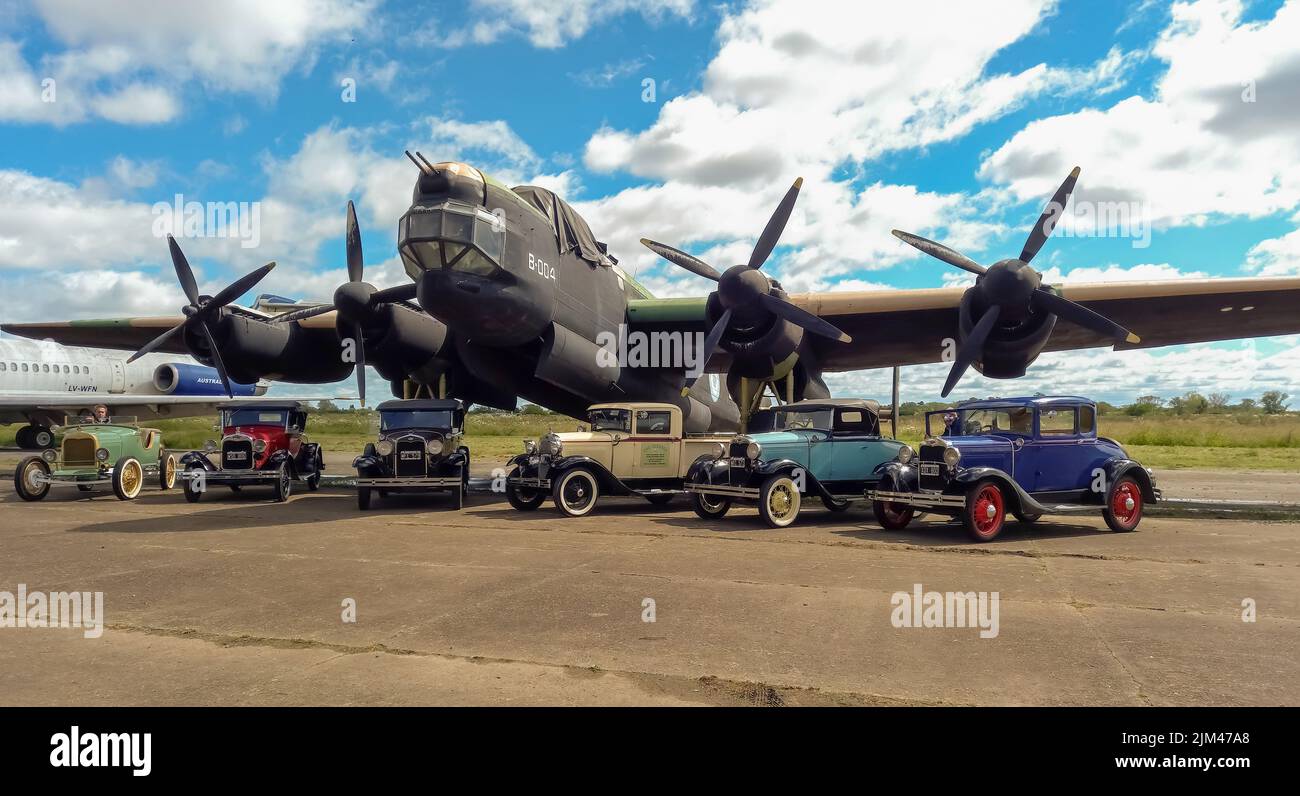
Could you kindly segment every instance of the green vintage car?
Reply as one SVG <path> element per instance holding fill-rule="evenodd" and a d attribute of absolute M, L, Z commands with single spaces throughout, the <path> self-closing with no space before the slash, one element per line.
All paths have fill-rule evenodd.
<path fill-rule="evenodd" d="M 15 489 L 22 500 L 33 501 L 42 500 L 53 486 L 77 487 L 80 491 L 91 491 L 97 485 L 110 484 L 118 499 L 129 500 L 138 497 L 148 477 L 156 478 L 161 489 L 168 490 L 176 485 L 178 467 L 176 455 L 163 448 L 162 433 L 158 429 L 139 427 L 134 417 L 112 417 L 105 423 L 85 423 L 60 428 L 60 446 L 22 460 L 15 471 Z"/>

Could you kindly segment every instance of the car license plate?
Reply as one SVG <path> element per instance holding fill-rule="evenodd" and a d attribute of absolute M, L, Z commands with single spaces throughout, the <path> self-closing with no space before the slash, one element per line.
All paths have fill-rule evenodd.
<path fill-rule="evenodd" d="M 242 461 L 246 460 L 247 456 L 246 452 L 238 451 L 233 451 L 226 454 L 226 458 L 231 461 Z"/>
<path fill-rule="evenodd" d="M 421 458 L 421 453 L 415 449 L 410 451 L 401 451 L 400 456 L 401 460 L 405 461 L 418 460 Z"/>
<path fill-rule="evenodd" d="M 746 465 L 746 459 L 742 457 L 731 457 L 729 462 L 730 466 L 744 468 Z"/>
<path fill-rule="evenodd" d="M 920 474 L 930 476 L 939 476 L 940 472 L 940 466 L 936 463 L 922 463 L 920 466 Z"/>

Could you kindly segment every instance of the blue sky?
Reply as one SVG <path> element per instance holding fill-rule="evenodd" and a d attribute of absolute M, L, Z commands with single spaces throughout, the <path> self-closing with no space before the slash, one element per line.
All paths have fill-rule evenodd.
<path fill-rule="evenodd" d="M 0 10 L 0 291 L 4 321 L 172 313 L 181 302 L 151 208 L 179 193 L 196 202 L 261 202 L 258 245 L 208 238 L 181 241 L 209 291 L 268 259 L 280 263 L 265 288 L 288 295 L 325 299 L 341 279 L 343 205 L 357 200 L 370 277 L 380 285 L 403 280 L 394 253 L 396 219 L 408 201 L 414 173 L 400 150 L 417 147 L 433 160 L 464 159 L 510 182 L 537 182 L 557 189 L 578 206 L 620 259 L 658 294 L 698 295 L 707 284 L 674 271 L 635 244 L 642 234 L 677 244 L 724 265 L 743 257 L 777 199 L 796 175 L 808 180 L 788 232 L 769 269 L 792 291 L 936 287 L 962 278 L 889 237 L 894 225 L 948 242 L 979 261 L 1014 256 L 1044 201 L 1072 165 L 1083 166 L 1079 202 L 1132 202 L 1143 223 L 1106 238 L 1068 219 L 1034 264 L 1056 281 L 1300 274 L 1300 148 L 1294 136 L 1300 11 L 1278 2 L 1080 3 L 1015 0 L 940 12 L 890 3 L 700 3 L 689 0 L 476 0 L 467 4 L 353 0 L 156 4 L 44 0 Z M 1044 358 L 1016 388 L 1067 387 L 1112 399 L 1196 389 L 1249 396 L 1272 387 L 1300 393 L 1300 361 L 1289 338 L 1118 356 L 1108 351 Z M 879 374 L 850 374 L 832 381 L 841 391 L 875 393 L 886 383 Z M 921 394 L 936 390 L 943 368 L 917 368 L 910 379 Z M 971 389 L 1006 392 L 1008 385 L 975 378 Z M 54 78 L 54 102 L 41 95 L 46 78 Z M 1136 245 L 1142 224 L 1150 225 L 1149 246 Z M 343 101 L 346 81 L 355 81 L 355 102 Z"/>

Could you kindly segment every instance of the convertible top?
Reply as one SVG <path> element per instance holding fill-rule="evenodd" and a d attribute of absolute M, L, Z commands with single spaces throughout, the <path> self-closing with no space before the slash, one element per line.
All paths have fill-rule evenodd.
<path fill-rule="evenodd" d="M 380 403 L 376 408 L 378 412 L 395 411 L 460 411 L 463 407 L 461 401 L 454 399 L 409 399 L 405 400 L 391 400 Z"/>
<path fill-rule="evenodd" d="M 597 265 L 613 265 L 618 261 L 608 254 L 606 244 L 596 240 L 587 223 L 570 205 L 551 191 L 537 186 L 517 186 L 511 190 L 534 206 L 550 220 L 555 234 L 560 244 L 561 254 L 576 250 L 581 258 Z"/>
<path fill-rule="evenodd" d="M 881 413 L 879 402 L 867 399 L 851 398 L 826 398 L 824 399 L 809 399 L 798 402 L 769 407 L 768 408 L 775 411 L 784 411 L 788 410 L 801 411 L 806 411 L 819 408 L 856 408 L 877 415 Z"/>
<path fill-rule="evenodd" d="M 275 409 L 301 410 L 306 408 L 302 402 L 291 400 L 256 400 L 252 401 L 231 401 L 216 403 L 215 408 L 220 409 L 255 409 L 260 408 Z"/>

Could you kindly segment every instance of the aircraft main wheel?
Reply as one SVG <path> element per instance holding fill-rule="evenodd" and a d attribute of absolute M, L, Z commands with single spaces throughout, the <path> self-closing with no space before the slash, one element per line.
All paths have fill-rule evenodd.
<path fill-rule="evenodd" d="M 358 510 L 365 511 L 370 508 L 372 496 L 372 490 L 368 487 L 357 487 Z"/>
<path fill-rule="evenodd" d="M 671 494 L 657 494 L 645 496 L 648 502 L 656 506 L 662 506 L 670 504 L 676 495 L 669 493 Z"/>
<path fill-rule="evenodd" d="M 139 461 L 132 457 L 125 457 L 118 460 L 113 468 L 112 481 L 113 491 L 119 500 L 130 500 L 135 499 L 143 488 L 144 478 L 143 468 Z"/>
<path fill-rule="evenodd" d="M 200 479 L 191 477 L 183 479 L 183 486 L 182 490 L 187 501 L 191 503 L 196 503 L 201 499 L 203 492 L 203 486 Z M 186 467 L 186 473 L 203 470 L 202 465 L 196 464 L 192 464 Z"/>
<path fill-rule="evenodd" d="M 731 499 L 727 497 L 708 495 L 692 491 L 690 498 L 692 508 L 698 516 L 704 519 L 720 519 L 727 514 L 731 506 Z"/>
<path fill-rule="evenodd" d="M 829 499 L 823 496 L 821 500 L 826 509 L 834 513 L 841 513 L 846 511 L 851 507 L 851 502 L 847 500 L 835 500 Z"/>
<path fill-rule="evenodd" d="M 981 542 L 991 541 L 999 535 L 1005 523 L 1005 500 L 1001 487 L 993 480 L 987 479 L 977 483 L 973 489 L 967 494 L 965 507 L 961 516 L 963 526 L 972 539 Z"/>
<path fill-rule="evenodd" d="M 273 495 L 276 502 L 286 502 L 292 493 L 292 474 L 287 462 L 281 462 L 277 469 L 277 477 L 273 485 Z"/>
<path fill-rule="evenodd" d="M 544 502 L 546 495 L 542 490 L 517 487 L 507 484 L 506 489 L 507 500 L 512 507 L 520 511 L 531 511 L 536 509 Z M 518 478 L 521 474 L 519 469 L 515 468 L 510 474 L 508 478 Z"/>
<path fill-rule="evenodd" d="M 49 428 L 42 426 L 32 426 L 30 436 L 33 447 L 37 449 L 47 449 L 54 447 L 55 435 Z"/>
<path fill-rule="evenodd" d="M 790 477 L 783 475 L 776 475 L 766 481 L 761 487 L 759 497 L 759 514 L 766 524 L 774 528 L 788 527 L 797 519 L 801 504 L 801 495 L 795 483 Z"/>
<path fill-rule="evenodd" d="M 161 489 L 165 491 L 174 488 L 177 478 L 177 460 L 174 454 L 164 451 L 160 457 L 159 466 L 159 484 Z"/>
<path fill-rule="evenodd" d="M 599 494 L 599 487 L 595 475 L 586 467 L 577 467 L 566 472 L 553 485 L 553 499 L 558 509 L 564 514 L 570 517 L 579 517 L 587 515 L 594 510 Z"/>
<path fill-rule="evenodd" d="M 50 473 L 50 466 L 41 457 L 33 456 L 22 460 L 16 469 L 14 479 L 15 489 L 20 498 L 26 501 L 39 501 L 46 497 L 50 488 L 50 484 L 36 480 L 40 477 L 48 477 Z"/>
<path fill-rule="evenodd" d="M 1108 526 L 1115 532 L 1130 532 L 1135 530 L 1141 519 L 1143 511 L 1143 498 L 1140 486 L 1132 476 L 1123 476 L 1113 485 L 1102 513 Z"/>

